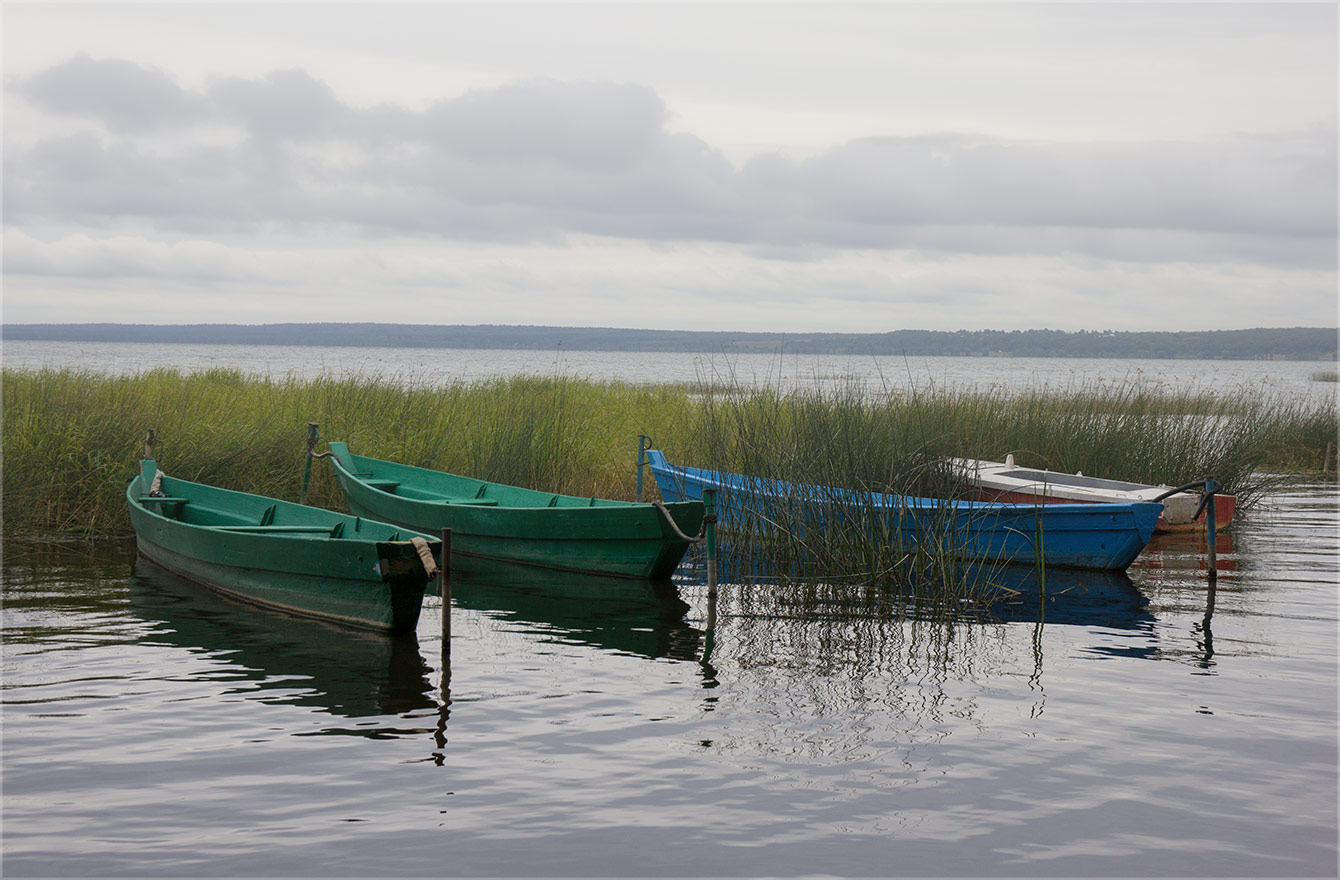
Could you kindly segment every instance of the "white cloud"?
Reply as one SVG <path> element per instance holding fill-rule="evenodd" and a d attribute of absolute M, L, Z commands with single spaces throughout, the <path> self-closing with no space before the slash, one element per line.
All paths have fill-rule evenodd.
<path fill-rule="evenodd" d="M 64 214 L 109 228 L 127 216 L 168 229 L 184 223 L 204 232 L 268 224 L 338 224 L 388 234 L 425 234 L 450 239 L 553 240 L 572 233 L 654 240 L 727 242 L 765 247 L 929 247 L 953 250 L 1083 251 L 1095 242 L 1103 256 L 1119 255 L 1092 231 L 1166 230 L 1211 236 L 1244 234 L 1286 239 L 1285 255 L 1303 238 L 1328 255 L 1336 232 L 1336 151 L 1334 130 L 1193 142 L 1045 143 L 959 135 L 865 138 L 838 145 L 799 163 L 766 154 L 736 170 L 720 153 L 692 135 L 668 132 L 662 101 L 647 87 L 533 80 L 440 101 L 423 112 L 346 106 L 329 86 L 298 70 L 275 71 L 260 79 L 217 78 L 205 92 L 182 91 L 162 73 L 121 61 L 77 57 L 13 85 L 15 92 L 54 114 L 90 118 L 112 132 L 107 138 L 83 131 L 6 152 L 6 214 L 14 223 L 49 222 Z M 230 144 L 171 149 L 134 133 L 200 126 L 236 125 L 246 136 Z M 87 98 L 107 86 L 137 95 L 125 104 Z M 1004 233 L 984 243 L 982 232 L 992 227 Z"/>
<path fill-rule="evenodd" d="M 1268 305 L 1271 326 L 1308 325 L 1334 305 L 1333 275 L 1325 271 L 1273 269 L 1245 263 L 1159 265 L 1032 256 L 961 256 L 946 258 L 881 250 L 848 251 L 838 257 L 798 263 L 748 257 L 729 245 L 646 245 L 580 236 L 562 245 L 447 244 L 427 249 L 405 239 L 326 249 L 305 238 L 167 242 L 138 237 L 41 239 L 20 235 L 6 237 L 5 320 L 20 323 L 71 319 L 165 323 L 383 320 L 399 323 L 500 323 L 712 329 L 859 331 L 905 327 L 932 329 L 1096 329 L 1162 329 L 1179 319 L 1189 328 L 1205 325 L 1186 319 L 1188 303 L 1213 294 L 1213 319 L 1227 326 L 1257 326 Z"/>
<path fill-rule="evenodd" d="M 558 323 L 842 330 L 1037 326 L 1170 328 L 1336 321 L 1336 11 L 1333 6 L 842 6 L 535 6 L 331 6 L 285 6 L 83 7 L 75 18 L 30 5 L 6 8 L 5 316 L 106 318 L 108 293 L 138 285 L 132 303 L 185 320 L 305 320 L 317 295 L 326 313 L 363 321 L 369 292 L 389 308 L 433 312 L 433 322 Z"/>

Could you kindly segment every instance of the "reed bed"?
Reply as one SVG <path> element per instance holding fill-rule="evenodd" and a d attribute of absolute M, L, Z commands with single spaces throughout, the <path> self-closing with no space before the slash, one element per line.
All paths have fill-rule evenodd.
<path fill-rule="evenodd" d="M 975 601 L 983 584 L 1003 580 L 990 566 L 969 566 L 942 549 L 976 527 L 969 517 L 944 509 L 915 515 L 917 538 L 904 529 L 911 514 L 890 515 L 869 502 L 876 493 L 943 498 L 964 497 L 967 489 L 944 463 L 953 456 L 1002 460 L 1012 453 L 1021 464 L 1175 486 L 1211 475 L 1247 509 L 1281 477 L 1266 472 L 1321 465 L 1327 436 L 1336 436 L 1336 407 L 1291 400 L 1165 393 L 1134 382 L 1055 391 L 1043 390 L 1015 394 L 935 388 L 873 393 L 856 383 L 828 389 L 785 393 L 775 389 L 736 389 L 700 399 L 696 457 L 678 457 L 716 469 L 842 490 L 816 499 L 811 491 L 796 489 L 749 499 L 750 513 L 736 526 L 736 543 L 765 549 L 770 565 L 782 579 L 799 572 L 821 579 L 885 584 L 902 598 L 923 601 L 916 591 L 930 589 L 936 601 Z M 841 527 L 815 529 L 816 521 Z"/>
<path fill-rule="evenodd" d="M 647 386 L 560 376 L 499 379 L 436 387 L 370 378 L 268 379 L 220 369 L 185 375 L 166 369 L 119 377 L 74 370 L 3 371 L 3 512 L 6 537 L 60 533 L 123 534 L 129 530 L 123 491 L 136 470 L 146 430 L 157 432 L 156 458 L 170 475 L 294 501 L 300 493 L 308 421 L 320 423 L 323 440 L 343 439 L 358 453 L 547 491 L 632 499 L 636 437 L 645 433 L 677 462 L 862 492 L 952 497 L 961 490 L 942 463 L 947 455 L 1000 459 L 1012 452 L 1020 464 L 1173 485 L 1212 475 L 1248 509 L 1282 472 L 1318 470 L 1337 433 L 1336 403 L 1240 395 L 1168 394 L 1127 383 L 1015 394 L 947 389 L 874 390 L 856 385 L 786 392 L 716 381 L 702 386 Z M 943 601 L 954 602 L 970 594 L 981 573 L 928 546 L 909 544 L 844 501 L 823 515 L 846 528 L 810 531 L 802 541 L 764 534 L 734 536 L 733 544 L 755 546 L 761 564 L 784 577 L 805 575 L 837 581 L 886 582 L 901 591 L 929 582 Z M 316 461 L 309 501 L 337 509 L 344 506 L 326 465 Z M 954 525 L 929 523 L 930 534 Z"/>
<path fill-rule="evenodd" d="M 671 446 L 683 443 L 693 407 L 690 396 L 679 388 L 526 377 L 428 389 L 369 379 L 276 380 L 246 376 L 234 370 L 212 370 L 189 375 L 160 369 L 128 377 L 112 377 L 75 370 L 5 371 L 4 375 L 3 494 L 5 536 L 72 532 L 96 535 L 129 531 L 123 490 L 137 470 L 147 430 L 157 432 L 156 458 L 169 475 L 294 501 L 300 496 L 308 422 L 320 423 L 321 438 L 345 440 L 357 453 L 570 494 L 631 498 L 635 445 L 638 434 L 649 434 Z M 326 465 L 318 461 L 313 468 L 309 502 L 342 510 L 344 505 Z"/>

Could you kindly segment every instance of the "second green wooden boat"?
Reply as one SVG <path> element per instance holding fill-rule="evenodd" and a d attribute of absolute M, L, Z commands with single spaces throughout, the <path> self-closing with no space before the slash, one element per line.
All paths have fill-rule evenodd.
<path fill-rule="evenodd" d="M 568 571 L 658 580 L 670 577 L 702 525 L 704 510 L 700 500 L 661 505 L 562 495 L 499 484 L 351 454 L 343 442 L 331 442 L 329 457 L 351 513 L 434 534 L 446 528 L 452 529 L 453 569 L 484 571 L 497 561 Z"/>

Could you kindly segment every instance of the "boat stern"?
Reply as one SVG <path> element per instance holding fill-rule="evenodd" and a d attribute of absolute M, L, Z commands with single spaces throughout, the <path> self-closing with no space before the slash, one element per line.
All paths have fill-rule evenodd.
<path fill-rule="evenodd" d="M 378 570 L 386 587 L 388 606 L 385 622 L 390 632 L 406 632 L 415 629 L 421 611 L 422 599 L 428 583 L 438 576 L 442 552 L 442 541 L 425 541 L 421 543 L 431 558 L 425 561 L 414 541 L 377 541 Z"/>

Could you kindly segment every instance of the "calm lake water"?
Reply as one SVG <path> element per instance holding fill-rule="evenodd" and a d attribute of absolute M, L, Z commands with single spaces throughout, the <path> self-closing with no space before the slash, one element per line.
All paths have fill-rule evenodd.
<path fill-rule="evenodd" d="M 1336 396 L 1336 383 L 1314 381 L 1313 374 L 1336 369 L 1333 362 L 1027 358 L 890 357 L 753 354 L 432 349 L 6 341 L 2 353 L 4 367 L 72 367 L 113 374 L 132 374 L 162 366 L 186 372 L 225 367 L 270 377 L 360 376 L 381 378 L 418 386 L 514 375 L 556 375 L 635 382 L 706 382 L 791 388 L 859 385 L 870 390 L 939 387 L 1018 390 L 1028 388 L 1089 388 L 1098 383 L 1140 382 L 1152 388 L 1228 392 L 1248 388 L 1260 393 L 1327 398 Z"/>
<path fill-rule="evenodd" d="M 132 542 L 4 544 L 3 867 L 6 876 L 796 876 L 1335 876 L 1337 871 L 1337 565 L 1340 495 L 1331 483 L 1292 487 L 1239 519 L 1217 544 L 1221 571 L 1210 605 L 1203 538 L 1158 538 L 1126 576 L 1050 575 L 1048 602 L 1030 598 L 954 624 L 899 615 L 857 588 L 810 597 L 772 583 L 726 584 L 710 610 L 695 558 L 670 589 L 542 579 L 456 582 L 449 676 L 443 666 L 440 599 L 428 597 L 417 635 L 394 640 L 235 604 L 135 559 Z"/>
<path fill-rule="evenodd" d="M 135 559 L 133 541 L 3 543 L 3 872 L 8 876 L 1332 876 L 1337 875 L 1337 584 L 1340 573 L 1340 491 L 1326 482 L 1290 487 L 1240 516 L 1217 543 L 1221 576 L 1208 591 L 1203 537 L 1160 537 L 1123 577 L 1050 573 L 1046 602 L 1033 595 L 951 623 L 897 612 L 883 596 L 855 587 L 809 595 L 768 581 L 726 584 L 710 608 L 696 556 L 668 588 L 510 577 L 454 584 L 451 663 L 443 661 L 440 599 L 430 595 L 416 636 L 391 639 L 236 604 Z M 1334 396 L 1337 386 L 1310 378 L 1331 363 L 821 357 L 12 343 L 2 349 L 5 367 L 72 366 L 102 372 L 229 367 L 267 376 L 364 375 L 425 384 L 527 373 L 645 381 L 732 380 L 781 386 L 858 380 L 877 386 L 1065 387 L 1136 379 L 1165 386 Z"/>

